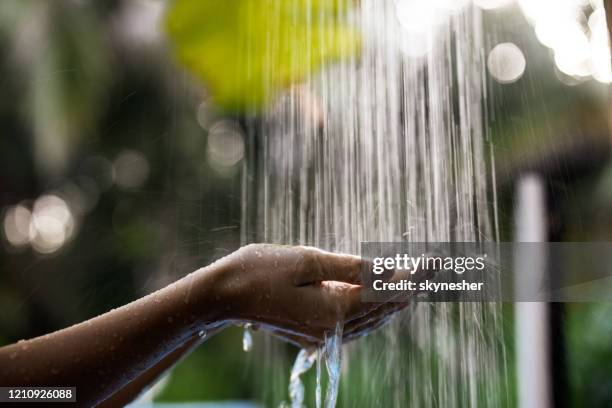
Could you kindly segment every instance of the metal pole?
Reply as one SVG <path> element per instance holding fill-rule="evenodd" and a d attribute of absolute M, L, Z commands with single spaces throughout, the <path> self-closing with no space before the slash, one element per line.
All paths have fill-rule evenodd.
<path fill-rule="evenodd" d="M 520 408 L 547 408 L 552 407 L 552 389 L 550 373 L 550 342 L 549 307 L 547 303 L 539 302 L 516 302 L 515 307 L 515 328 L 517 368 L 518 400 Z M 516 194 L 517 198 L 515 242 L 543 242 L 547 240 L 546 199 L 544 184 L 540 176 L 533 175 L 525 175 L 518 182 Z M 520 245 L 515 256 L 515 268 L 521 268 L 521 263 L 528 259 L 531 263 L 528 268 L 531 272 L 528 277 L 519 272 L 515 274 L 519 279 L 515 282 L 517 290 L 533 289 L 535 292 L 546 273 L 546 254 L 542 253 L 540 259 L 536 259 L 532 256 L 526 257 L 520 256 Z"/>

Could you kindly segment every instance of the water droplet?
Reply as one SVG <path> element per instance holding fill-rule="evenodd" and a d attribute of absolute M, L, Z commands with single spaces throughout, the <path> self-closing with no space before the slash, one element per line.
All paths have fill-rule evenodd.
<path fill-rule="evenodd" d="M 205 339 L 207 335 L 207 332 L 203 330 L 202 330 L 198 332 L 198 335 L 201 339 Z"/>
<path fill-rule="evenodd" d="M 250 329 L 250 324 L 247 323 L 244 328 L 243 339 L 242 344 L 243 342 L 243 349 L 245 352 L 249 352 L 252 348 L 253 338 L 252 340 L 252 335 Z"/>

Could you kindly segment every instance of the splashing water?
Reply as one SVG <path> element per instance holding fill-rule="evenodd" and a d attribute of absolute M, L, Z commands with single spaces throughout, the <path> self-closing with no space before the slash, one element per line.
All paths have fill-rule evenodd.
<path fill-rule="evenodd" d="M 325 408 L 335 408 L 337 399 L 340 377 L 341 349 L 342 341 L 342 325 L 338 324 L 337 325 L 334 333 L 326 334 L 324 346 L 325 359 L 328 376 L 328 381 L 325 399 Z"/>
<path fill-rule="evenodd" d="M 316 408 L 321 407 L 321 356 L 324 356 L 328 375 L 328 381 L 326 391 L 325 404 L 325 408 L 334 408 L 336 405 L 340 376 L 341 353 L 342 339 L 342 325 L 337 324 L 335 331 L 332 333 L 326 334 L 324 344 L 319 350 L 311 350 L 301 349 L 297 356 L 290 374 L 289 387 L 290 404 L 291 408 L 304 408 L 304 385 L 301 379 L 301 375 L 307 372 L 313 365 L 316 360 Z"/>
<path fill-rule="evenodd" d="M 289 385 L 289 394 L 291 405 L 290 403 L 291 408 L 304 408 L 304 385 L 301 379 L 301 375 L 310 369 L 316 359 L 317 354 L 317 350 L 310 350 L 302 349 L 298 354 L 290 374 Z"/>
<path fill-rule="evenodd" d="M 248 352 L 252 349 L 253 341 L 251 330 L 251 325 L 252 324 L 248 323 L 244 325 L 244 328 L 242 342 L 243 351 Z"/>
<path fill-rule="evenodd" d="M 243 242 L 261 241 L 274 243 L 311 245 L 336 252 L 359 253 L 360 241 L 400 242 L 495 241 L 498 234 L 493 222 L 496 206 L 491 186 L 494 175 L 488 161 L 484 43 L 480 9 L 470 5 L 452 13 L 436 12 L 426 27 L 412 26 L 402 4 L 422 5 L 434 2 L 403 0 L 363 0 L 346 12 L 363 33 L 361 54 L 334 64 L 287 91 L 261 120 L 247 124 L 248 152 L 245 162 L 243 201 Z M 420 302 L 375 334 L 348 346 L 344 358 L 347 364 L 341 383 L 341 404 L 373 407 L 434 406 L 452 407 L 507 406 L 509 393 L 500 303 L 430 303 Z M 264 361 L 276 402 L 282 400 L 286 392 L 286 365 L 280 344 L 270 342 Z M 268 46 L 274 47 L 277 40 L 270 36 Z M 304 63 L 297 56 L 294 64 Z M 276 69 L 270 60 L 269 70 Z"/>

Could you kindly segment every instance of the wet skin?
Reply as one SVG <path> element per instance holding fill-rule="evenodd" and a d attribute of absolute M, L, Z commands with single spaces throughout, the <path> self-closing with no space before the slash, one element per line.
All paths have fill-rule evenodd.
<path fill-rule="evenodd" d="M 392 313 L 404 307 L 406 303 L 365 303 L 361 301 L 360 275 L 364 261 L 352 255 L 334 254 L 309 247 L 252 244 L 244 247 L 208 266 L 192 273 L 161 290 L 87 321 L 44 336 L 20 342 L 0 348 L 0 386 L 77 386 L 77 403 L 69 406 L 121 406 L 134 398 L 148 385 L 201 342 L 200 334 L 205 331 L 208 337 L 232 323 L 249 322 L 301 347 L 318 347 L 323 341 L 325 333 L 333 331 L 337 322 L 344 323 L 344 341 L 356 339 L 385 323 Z"/>

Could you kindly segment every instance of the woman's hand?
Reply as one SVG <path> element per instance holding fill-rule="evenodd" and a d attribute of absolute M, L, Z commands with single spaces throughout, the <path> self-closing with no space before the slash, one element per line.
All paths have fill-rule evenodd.
<path fill-rule="evenodd" d="M 253 244 L 242 248 L 218 262 L 220 267 L 216 269 L 215 287 L 226 306 L 228 320 L 255 323 L 283 338 L 304 347 L 318 346 L 323 342 L 325 333 L 332 332 L 338 322 L 343 324 L 345 341 L 357 338 L 385 323 L 390 314 L 404 307 L 407 303 L 367 303 L 361 301 L 361 271 L 366 262 L 355 256 L 331 253 L 310 247 L 263 244 Z"/>

